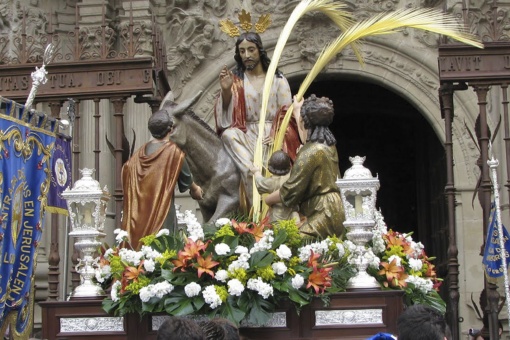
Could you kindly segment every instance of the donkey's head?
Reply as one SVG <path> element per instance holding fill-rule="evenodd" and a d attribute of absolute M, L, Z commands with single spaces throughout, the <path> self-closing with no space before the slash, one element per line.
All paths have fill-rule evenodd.
<path fill-rule="evenodd" d="M 203 91 L 199 91 L 196 95 L 180 103 L 176 103 L 168 99 L 169 96 L 167 95 L 161 105 L 159 111 L 166 111 L 170 117 L 172 127 L 170 135 L 171 140 L 175 142 L 179 146 L 182 148 L 185 146 L 188 133 L 193 133 L 188 131 L 188 126 L 182 123 L 185 113 L 189 110 L 191 106 L 197 102 L 201 95 Z"/>

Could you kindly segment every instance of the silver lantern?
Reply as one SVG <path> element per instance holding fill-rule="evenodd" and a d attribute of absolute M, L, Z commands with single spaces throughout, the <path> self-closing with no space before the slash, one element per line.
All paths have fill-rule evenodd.
<path fill-rule="evenodd" d="M 353 166 L 345 172 L 343 179 L 340 179 L 336 182 L 340 190 L 346 218 L 344 225 L 347 231 L 346 237 L 357 246 L 352 258 L 358 272 L 354 277 L 349 280 L 347 290 L 370 289 L 380 289 L 380 285 L 374 277 L 369 275 L 366 271 L 369 264 L 369 259 L 365 256 L 367 252 L 366 244 L 372 239 L 373 233 L 373 229 L 376 223 L 375 218 L 376 204 L 376 193 L 380 186 L 378 178 L 372 176 L 371 171 L 363 166 L 366 157 L 355 156 L 348 158 Z"/>
<path fill-rule="evenodd" d="M 75 241 L 74 245 L 80 254 L 80 257 L 76 266 L 76 271 L 80 274 L 81 284 L 75 288 L 71 295 L 71 299 L 89 298 L 100 298 L 106 295 L 101 287 L 94 281 L 95 274 L 99 259 L 97 252 L 102 243 L 101 239 L 105 237 L 104 228 L 106 213 L 106 209 L 110 196 L 107 187 L 101 189 L 99 182 L 92 178 L 95 169 L 84 168 L 80 170 L 82 178 L 75 182 L 72 189 L 68 188 L 61 195 L 66 199 L 71 223 L 71 231 L 68 236 L 74 237 Z"/>

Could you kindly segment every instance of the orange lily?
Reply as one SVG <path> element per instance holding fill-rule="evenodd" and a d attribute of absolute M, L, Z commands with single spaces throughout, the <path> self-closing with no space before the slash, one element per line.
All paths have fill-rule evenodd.
<path fill-rule="evenodd" d="M 191 239 L 188 239 L 186 244 L 183 250 L 179 251 L 179 255 L 178 253 L 179 258 L 180 258 L 190 259 L 198 257 L 200 253 L 200 251 L 205 251 L 209 242 L 205 243 L 201 240 L 197 240 L 196 242 Z"/>
<path fill-rule="evenodd" d="M 310 267 L 317 268 L 318 266 L 318 259 L 319 259 L 321 255 L 318 253 L 314 253 L 312 249 L 311 252 L 308 262 L 307 266 Z"/>
<path fill-rule="evenodd" d="M 251 233 L 251 229 L 250 228 L 251 222 L 238 222 L 234 220 L 231 221 L 233 227 L 236 231 L 238 234 Z"/>
<path fill-rule="evenodd" d="M 396 259 L 394 259 L 391 263 L 383 262 L 379 263 L 383 268 L 377 273 L 380 275 L 386 275 L 386 280 L 388 281 L 384 283 L 386 287 L 388 282 L 391 282 L 396 278 L 400 277 L 401 274 L 404 273 L 404 268 L 400 266 L 397 265 Z"/>
<path fill-rule="evenodd" d="M 269 222 L 269 215 L 268 215 L 257 224 L 253 224 L 253 227 L 250 232 L 254 235 L 256 242 L 258 242 L 264 235 L 264 230 L 272 226 Z"/>
<path fill-rule="evenodd" d="M 138 268 L 127 266 L 129 267 L 126 267 L 122 275 L 121 286 L 121 293 L 124 292 L 126 286 L 128 286 L 130 282 L 138 282 L 138 278 L 140 275 L 145 273 L 146 272 L 142 269 L 143 267 L 143 262 L 142 260 L 140 264 L 139 264 Z"/>
<path fill-rule="evenodd" d="M 408 254 L 412 253 L 412 249 L 410 243 L 406 240 L 402 234 L 393 231 L 389 231 L 385 236 L 382 236 L 386 239 L 387 245 L 387 249 L 389 249 L 392 247 L 401 247 L 404 253 Z"/>
<path fill-rule="evenodd" d="M 405 288 L 407 286 L 407 282 L 405 281 L 408 277 L 408 274 L 403 273 L 395 277 L 391 283 L 392 286 L 395 287 Z"/>
<path fill-rule="evenodd" d="M 215 261 L 212 260 L 212 254 L 208 254 L 210 255 L 206 258 L 201 257 L 203 256 L 198 256 L 197 259 L 197 263 L 198 275 L 199 279 L 203 273 L 209 274 L 213 279 L 214 277 L 214 273 L 211 269 L 215 267 L 220 264 L 219 262 Z"/>
<path fill-rule="evenodd" d="M 426 277 L 435 278 L 436 278 L 437 275 L 435 269 L 435 265 L 427 261 L 425 262 L 427 265 L 427 270 L 425 274 Z"/>
<path fill-rule="evenodd" d="M 317 269 L 319 268 L 314 267 L 313 272 L 309 275 L 307 289 L 313 287 L 316 294 L 323 293 L 327 287 L 331 287 L 331 283 L 332 279 L 329 273 L 333 268 L 331 267 L 327 268 L 323 268 Z"/>
<path fill-rule="evenodd" d="M 174 272 L 179 269 L 184 272 L 186 271 L 185 269 L 188 265 L 188 258 L 181 257 L 181 252 L 179 252 L 179 258 L 175 260 L 172 260 L 173 265 L 174 263 L 174 268 L 171 270 Z"/>

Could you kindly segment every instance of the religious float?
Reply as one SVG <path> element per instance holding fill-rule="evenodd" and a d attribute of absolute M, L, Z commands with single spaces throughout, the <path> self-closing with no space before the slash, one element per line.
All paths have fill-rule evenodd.
<path fill-rule="evenodd" d="M 239 325 L 242 334 L 251 339 L 299 339 L 322 338 L 363 339 L 379 332 L 396 333 L 396 320 L 406 304 L 421 303 L 430 305 L 444 313 L 445 305 L 437 291 L 441 283 L 421 243 L 413 241 L 412 236 L 387 229 L 382 216 L 375 206 L 379 181 L 363 165 L 364 157 L 351 157 L 352 167 L 346 171 L 343 179 L 337 181 L 346 213 L 346 238 L 331 237 L 314 241 L 303 239 L 294 220 L 279 221 L 270 225 L 265 219 L 257 223 L 221 217 L 214 225 L 201 225 L 190 211 L 179 215 L 180 235 L 172 237 L 166 230 L 144 237 L 140 251 L 118 246 L 123 242 L 129 242 L 126 231 L 116 229 L 116 245 L 103 250 L 101 255 L 94 255 L 104 236 L 104 207 L 110 195 L 91 176 L 91 169 L 83 169 L 83 177 L 62 194 L 67 198 L 72 225 L 70 235 L 76 239 L 75 244 L 81 255 L 79 272 L 83 282 L 75 289 L 69 301 L 40 303 L 43 309 L 43 338 L 62 339 L 110 338 L 119 339 L 155 339 L 159 327 L 169 315 L 186 316 L 199 320 L 216 317 L 226 318 Z"/>

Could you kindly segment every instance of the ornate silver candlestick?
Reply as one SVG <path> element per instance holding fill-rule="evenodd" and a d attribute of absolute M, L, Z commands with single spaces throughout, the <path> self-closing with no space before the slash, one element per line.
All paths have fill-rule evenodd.
<path fill-rule="evenodd" d="M 377 177 L 373 177 L 369 169 L 365 168 L 363 164 L 365 157 L 356 156 L 349 158 L 353 166 L 346 171 L 343 179 L 337 180 L 337 184 L 340 188 L 341 196 L 344 207 L 346 219 L 344 225 L 347 230 L 347 239 L 353 242 L 356 246 L 353 256 L 353 262 L 356 266 L 358 271 L 357 275 L 350 279 L 347 288 L 350 290 L 367 289 L 380 289 L 380 286 L 376 279 L 368 274 L 366 270 L 369 264 L 365 256 L 367 251 L 366 244 L 372 239 L 375 222 L 375 214 L 376 193 L 379 188 L 379 181 Z"/>
<path fill-rule="evenodd" d="M 72 189 L 67 188 L 61 195 L 67 200 L 68 209 L 71 222 L 71 231 L 68 235 L 75 238 L 75 247 L 81 254 L 76 270 L 80 275 L 81 279 L 81 283 L 74 291 L 71 296 L 71 299 L 88 298 L 100 298 L 106 296 L 101 287 L 93 281 L 95 274 L 95 270 L 98 266 L 98 258 L 96 255 L 98 249 L 102 243 L 101 239 L 105 237 L 104 226 L 106 214 L 106 206 L 110 196 L 107 188 L 101 189 L 99 182 L 92 178 L 94 169 L 81 169 L 82 177 L 80 180 L 76 181 Z"/>

